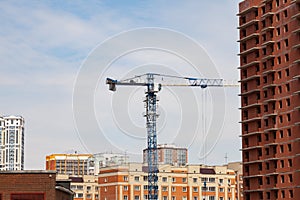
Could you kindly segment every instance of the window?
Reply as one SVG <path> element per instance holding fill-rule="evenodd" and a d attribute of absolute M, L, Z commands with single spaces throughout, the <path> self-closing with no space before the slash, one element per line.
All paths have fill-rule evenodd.
<path fill-rule="evenodd" d="M 176 187 L 172 187 L 171 189 L 173 193 L 174 192 L 176 191 Z"/>
<path fill-rule="evenodd" d="M 281 169 L 282 168 L 284 168 L 284 160 L 280 160 Z"/>
<path fill-rule="evenodd" d="M 222 184 L 223 184 L 223 179 L 219 179 L 219 183 Z"/>
<path fill-rule="evenodd" d="M 209 187 L 208 190 L 211 191 L 215 191 L 215 187 Z"/>
<path fill-rule="evenodd" d="M 167 177 L 163 177 L 162 180 L 163 182 L 167 182 Z"/>
<path fill-rule="evenodd" d="M 215 178 L 209 178 L 209 182 L 215 182 Z"/>
<path fill-rule="evenodd" d="M 284 17 L 287 17 L 288 15 L 288 14 L 287 10 L 284 10 Z"/>
<path fill-rule="evenodd" d="M 123 198 L 123 200 L 128 200 L 128 196 L 126 195 L 124 195 Z"/>
<path fill-rule="evenodd" d="M 167 196 L 163 196 L 163 200 L 168 200 L 168 197 Z"/>
<path fill-rule="evenodd" d="M 172 182 L 176 182 L 176 178 L 173 177 L 172 180 Z"/>
<path fill-rule="evenodd" d="M 123 180 L 126 181 L 128 181 L 128 177 L 127 176 L 123 176 Z"/>
<path fill-rule="evenodd" d="M 135 176 L 134 179 L 135 181 L 139 181 L 139 177 L 137 176 Z"/>
<path fill-rule="evenodd" d="M 284 183 L 284 175 L 281 175 L 281 183 Z"/>
<path fill-rule="evenodd" d="M 148 181 L 148 176 L 143 176 L 143 181 Z"/>
<path fill-rule="evenodd" d="M 168 187 L 164 186 L 162 187 L 162 191 L 168 191 Z"/>
<path fill-rule="evenodd" d="M 293 179 L 292 174 L 290 174 L 288 175 L 289 179 L 289 182 L 293 182 Z"/>
<path fill-rule="evenodd" d="M 186 187 L 182 187 L 182 191 L 185 192 L 187 191 L 187 188 Z"/>
<path fill-rule="evenodd" d="M 193 187 L 193 192 L 198 192 L 198 187 Z"/>
<path fill-rule="evenodd" d="M 219 188 L 220 193 L 221 192 L 224 192 L 224 188 Z"/>
<path fill-rule="evenodd" d="M 292 167 L 292 159 L 288 159 L 288 166 L 291 167 Z"/>
<path fill-rule="evenodd" d="M 288 39 L 285 39 L 284 42 L 285 42 L 285 46 L 288 47 L 289 43 L 288 44 Z"/>
<path fill-rule="evenodd" d="M 209 200 L 215 200 L 215 196 L 209 196 Z"/>
<path fill-rule="evenodd" d="M 292 198 L 293 198 L 293 190 L 289 190 L 289 197 Z"/>
<path fill-rule="evenodd" d="M 196 183 L 197 183 L 197 178 L 193 178 L 193 182 Z"/>
<path fill-rule="evenodd" d="M 182 182 L 184 183 L 187 182 L 187 178 L 182 178 Z"/>
<path fill-rule="evenodd" d="M 290 99 L 288 97 L 286 100 L 286 105 L 289 106 L 290 106 Z"/>
<path fill-rule="evenodd" d="M 284 149 L 283 145 L 280 145 L 280 153 L 283 153 Z"/>
<path fill-rule="evenodd" d="M 291 129 L 287 129 L 288 136 L 290 137 L 291 135 Z"/>
<path fill-rule="evenodd" d="M 291 144 L 286 145 L 288 146 L 288 151 L 291 152 L 292 151 L 292 147 Z"/>
<path fill-rule="evenodd" d="M 278 37 L 280 34 L 280 28 L 278 28 L 276 29 L 277 35 Z"/>
<path fill-rule="evenodd" d="M 285 191 L 283 189 L 281 192 L 281 197 L 284 198 L 285 198 Z"/>
<path fill-rule="evenodd" d="M 134 196 L 134 200 L 140 200 L 140 196 Z"/>
<path fill-rule="evenodd" d="M 140 190 L 140 186 L 134 186 L 134 190 L 137 191 L 139 191 Z"/>

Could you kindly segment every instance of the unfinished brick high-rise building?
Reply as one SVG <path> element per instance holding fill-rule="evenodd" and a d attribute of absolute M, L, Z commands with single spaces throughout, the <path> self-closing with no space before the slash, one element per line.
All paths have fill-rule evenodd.
<path fill-rule="evenodd" d="M 243 156 L 244 194 L 245 200 L 272 199 L 300 199 L 300 164 L 300 0 L 245 0 L 239 3 L 240 56 L 241 95 L 242 127 L 242 150 Z"/>

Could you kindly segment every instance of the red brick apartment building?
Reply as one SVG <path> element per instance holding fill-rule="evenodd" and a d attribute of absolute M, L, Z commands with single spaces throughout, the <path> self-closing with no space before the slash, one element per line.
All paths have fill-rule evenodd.
<path fill-rule="evenodd" d="M 56 171 L 29 171 L 0 171 L 0 200 L 73 200 L 73 193 L 70 189 L 70 181 L 56 181 Z"/>
<path fill-rule="evenodd" d="M 247 200 L 272 199 L 300 199 L 300 0 L 244 0 L 239 4 L 240 58 L 241 96 L 242 126 L 242 137 L 244 198 Z"/>

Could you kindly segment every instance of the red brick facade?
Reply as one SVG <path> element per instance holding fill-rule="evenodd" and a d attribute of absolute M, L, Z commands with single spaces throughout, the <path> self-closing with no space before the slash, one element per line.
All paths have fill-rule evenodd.
<path fill-rule="evenodd" d="M 28 199 L 35 200 L 69 200 L 73 199 L 72 192 L 65 188 L 60 186 L 57 186 L 56 181 L 56 172 L 52 171 L 0 171 L 0 200 Z"/>
<path fill-rule="evenodd" d="M 245 200 L 260 199 L 299 199 L 300 195 L 300 174 L 299 170 L 300 166 L 300 92 L 300 0 L 244 0 L 239 4 L 240 54 L 241 98 L 242 124 L 242 134 L 244 190 L 244 194 Z"/>

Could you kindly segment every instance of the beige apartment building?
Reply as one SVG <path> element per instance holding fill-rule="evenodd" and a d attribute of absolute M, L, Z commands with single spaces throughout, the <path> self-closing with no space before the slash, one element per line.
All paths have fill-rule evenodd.
<path fill-rule="evenodd" d="M 170 165 L 159 165 L 158 182 L 158 198 L 161 200 L 238 200 L 236 175 L 234 170 L 230 169 L 226 166 L 217 166 L 193 165 L 182 166 L 178 167 Z M 101 168 L 98 176 L 99 192 L 99 200 L 138 200 L 147 199 L 147 166 L 141 163 L 130 163 L 126 165 L 116 166 Z"/>

